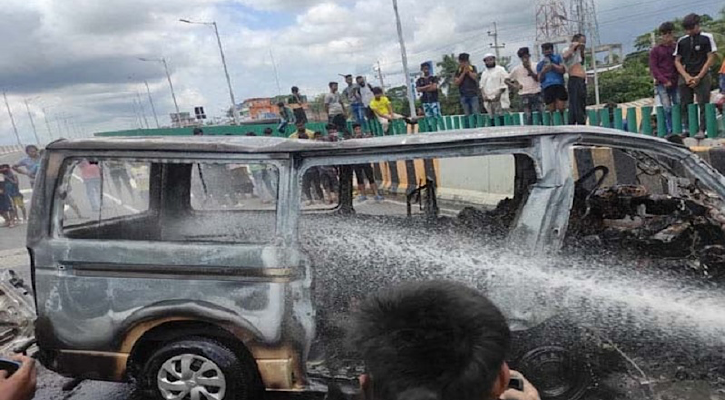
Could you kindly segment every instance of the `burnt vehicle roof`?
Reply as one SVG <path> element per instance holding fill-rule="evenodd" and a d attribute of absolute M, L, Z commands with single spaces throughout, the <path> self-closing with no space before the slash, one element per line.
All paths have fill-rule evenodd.
<path fill-rule="evenodd" d="M 536 137 L 565 135 L 569 136 L 584 135 L 590 138 L 594 135 L 603 139 L 625 140 L 631 144 L 640 143 L 645 147 L 655 145 L 659 147 L 663 146 L 684 147 L 655 137 L 627 133 L 613 129 L 584 126 L 522 126 L 518 127 L 497 127 L 437 132 L 433 134 L 397 135 L 330 142 L 272 137 L 222 136 L 217 135 L 201 136 L 160 136 L 138 137 L 113 137 L 82 139 L 63 139 L 50 143 L 46 148 L 50 150 L 119 150 L 142 151 L 163 151 L 227 153 L 312 153 L 322 151 L 345 152 L 358 149 L 399 150 L 408 146 L 450 144 L 473 142 L 484 144 L 488 141 L 501 143 L 502 142 L 531 139 Z M 588 139 L 575 142 L 588 143 Z"/>

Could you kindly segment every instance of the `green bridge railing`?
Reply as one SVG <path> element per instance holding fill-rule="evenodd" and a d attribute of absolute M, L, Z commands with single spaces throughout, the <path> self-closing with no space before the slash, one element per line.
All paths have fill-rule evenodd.
<path fill-rule="evenodd" d="M 656 107 L 654 125 L 651 118 L 653 107 L 646 106 L 639 109 L 632 107 L 625 109 L 619 108 L 613 109 L 605 108 L 588 110 L 588 125 L 622 130 L 635 134 L 667 136 L 664 107 Z M 511 113 L 493 117 L 487 114 L 466 115 L 452 115 L 433 118 L 418 119 L 419 133 L 431 133 L 440 131 L 498 126 L 518 126 L 525 125 L 523 113 Z M 276 123 L 234 126 L 230 125 L 202 127 L 205 135 L 244 135 L 251 131 L 262 137 L 265 128 L 271 128 L 275 137 L 287 137 L 295 132 L 296 126 L 287 126 L 284 132 L 278 132 Z M 176 136 L 191 135 L 194 128 L 164 128 L 160 129 L 143 129 L 96 133 L 97 137 L 120 136 Z M 376 136 L 408 134 L 408 126 L 404 120 L 396 120 L 391 122 L 388 132 L 384 132 L 380 124 L 376 119 L 365 123 L 363 130 Z M 725 133 L 722 119 L 718 120 L 715 104 L 707 104 L 705 110 L 706 134 L 708 138 L 715 138 Z M 566 110 L 564 113 L 556 112 L 532 113 L 532 126 L 555 126 L 564 125 L 568 118 Z M 698 132 L 699 108 L 696 104 L 689 104 L 688 109 L 688 118 L 686 122 L 691 133 Z M 673 133 L 678 134 L 683 133 L 682 112 L 681 107 L 673 107 L 672 112 Z M 327 135 L 326 122 L 312 122 L 305 125 L 307 129 Z M 353 122 L 348 122 L 348 129 L 351 133 Z"/>

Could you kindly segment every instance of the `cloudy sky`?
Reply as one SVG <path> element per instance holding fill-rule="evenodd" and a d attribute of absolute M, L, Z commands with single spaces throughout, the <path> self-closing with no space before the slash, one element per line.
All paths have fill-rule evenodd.
<path fill-rule="evenodd" d="M 174 108 L 162 64 L 138 61 L 138 57 L 167 58 L 181 111 L 192 111 L 194 106 L 204 106 L 209 116 L 222 116 L 230 101 L 212 28 L 181 23 L 180 18 L 218 23 L 237 100 L 278 94 L 272 58 L 277 62 L 280 89 L 285 94 L 293 84 L 309 95 L 324 92 L 328 81 L 342 79 L 336 74 L 353 73 L 375 78 L 372 66 L 379 60 L 387 84 L 402 84 L 400 55 L 391 0 L 2 0 L 0 10 L 0 86 L 6 93 L 23 143 L 35 142 L 25 103 L 27 99 L 41 142 L 48 142 L 48 125 L 53 136 L 135 128 L 139 125 L 133 104 L 139 92 L 150 126 L 154 124 L 143 81 L 147 80 L 162 125 L 169 125 L 169 114 Z M 489 51 L 490 38 L 486 34 L 495 20 L 499 26 L 500 41 L 507 44 L 502 54 L 511 56 L 520 45 L 532 45 L 535 35 L 535 9 L 532 0 L 485 1 L 481 0 L 398 0 L 410 63 L 415 68 L 422 61 L 439 59 L 443 53 L 466 51 L 472 54 L 478 65 L 483 54 Z M 684 2 L 680 0 L 595 0 L 602 43 L 623 42 L 626 50 L 631 50 L 631 38 L 668 19 L 691 12 L 716 14 L 723 0 Z M 16 142 L 4 103 L 0 109 L 0 145 Z"/>

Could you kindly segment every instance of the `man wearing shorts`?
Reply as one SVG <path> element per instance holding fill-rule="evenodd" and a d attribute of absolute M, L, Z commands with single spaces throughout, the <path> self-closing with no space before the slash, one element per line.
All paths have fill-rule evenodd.
<path fill-rule="evenodd" d="M 564 85 L 564 76 L 565 70 L 564 61 L 560 54 L 554 54 L 554 47 L 552 43 L 544 43 L 541 48 L 543 55 L 543 59 L 538 63 L 537 67 L 538 79 L 541 84 L 545 104 L 546 104 L 549 111 L 558 111 L 563 112 L 566 108 L 568 97 L 566 89 Z"/>
<path fill-rule="evenodd" d="M 23 223 L 27 222 L 27 211 L 24 202 L 24 198 L 19 188 L 19 179 L 12 171 L 8 164 L 0 165 L 0 174 L 2 174 L 5 180 L 6 186 L 6 193 L 10 200 L 13 208 L 14 209 L 13 214 L 17 222 Z M 22 222 L 20 219 L 20 212 L 22 212 Z"/>
<path fill-rule="evenodd" d="M 370 190 L 376 201 L 380 201 L 383 200 L 383 196 L 379 192 L 375 180 L 373 168 L 371 164 L 359 164 L 353 166 L 353 170 L 356 177 L 359 195 L 358 200 L 363 201 L 367 200 L 365 185 L 365 177 L 367 179 Z M 359 124 L 353 124 L 353 130 L 354 138 L 359 139 L 370 137 L 363 135 L 362 128 Z"/>

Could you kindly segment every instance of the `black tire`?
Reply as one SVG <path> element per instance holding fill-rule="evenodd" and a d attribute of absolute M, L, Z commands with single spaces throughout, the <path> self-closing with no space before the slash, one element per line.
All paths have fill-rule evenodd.
<path fill-rule="evenodd" d="M 590 353 L 587 348 L 584 337 L 575 326 L 560 320 L 550 320 L 541 325 L 526 331 L 516 333 L 513 338 L 512 346 L 514 350 L 513 358 L 510 363 L 513 368 L 523 373 L 538 390 L 542 400 L 578 400 L 584 398 L 593 386 L 593 377 L 594 373 L 589 359 Z"/>
<path fill-rule="evenodd" d="M 165 363 L 175 357 L 186 355 L 194 355 L 203 357 L 216 365 L 223 375 L 225 386 L 223 400 L 258 400 L 264 397 L 264 389 L 255 362 L 246 352 L 241 350 L 233 351 L 232 347 L 215 340 L 203 337 L 191 337 L 165 344 L 149 357 L 145 364 L 139 380 L 145 393 L 151 395 L 153 399 L 165 399 L 157 382 L 160 370 Z M 183 399 L 191 398 L 187 396 Z"/>

